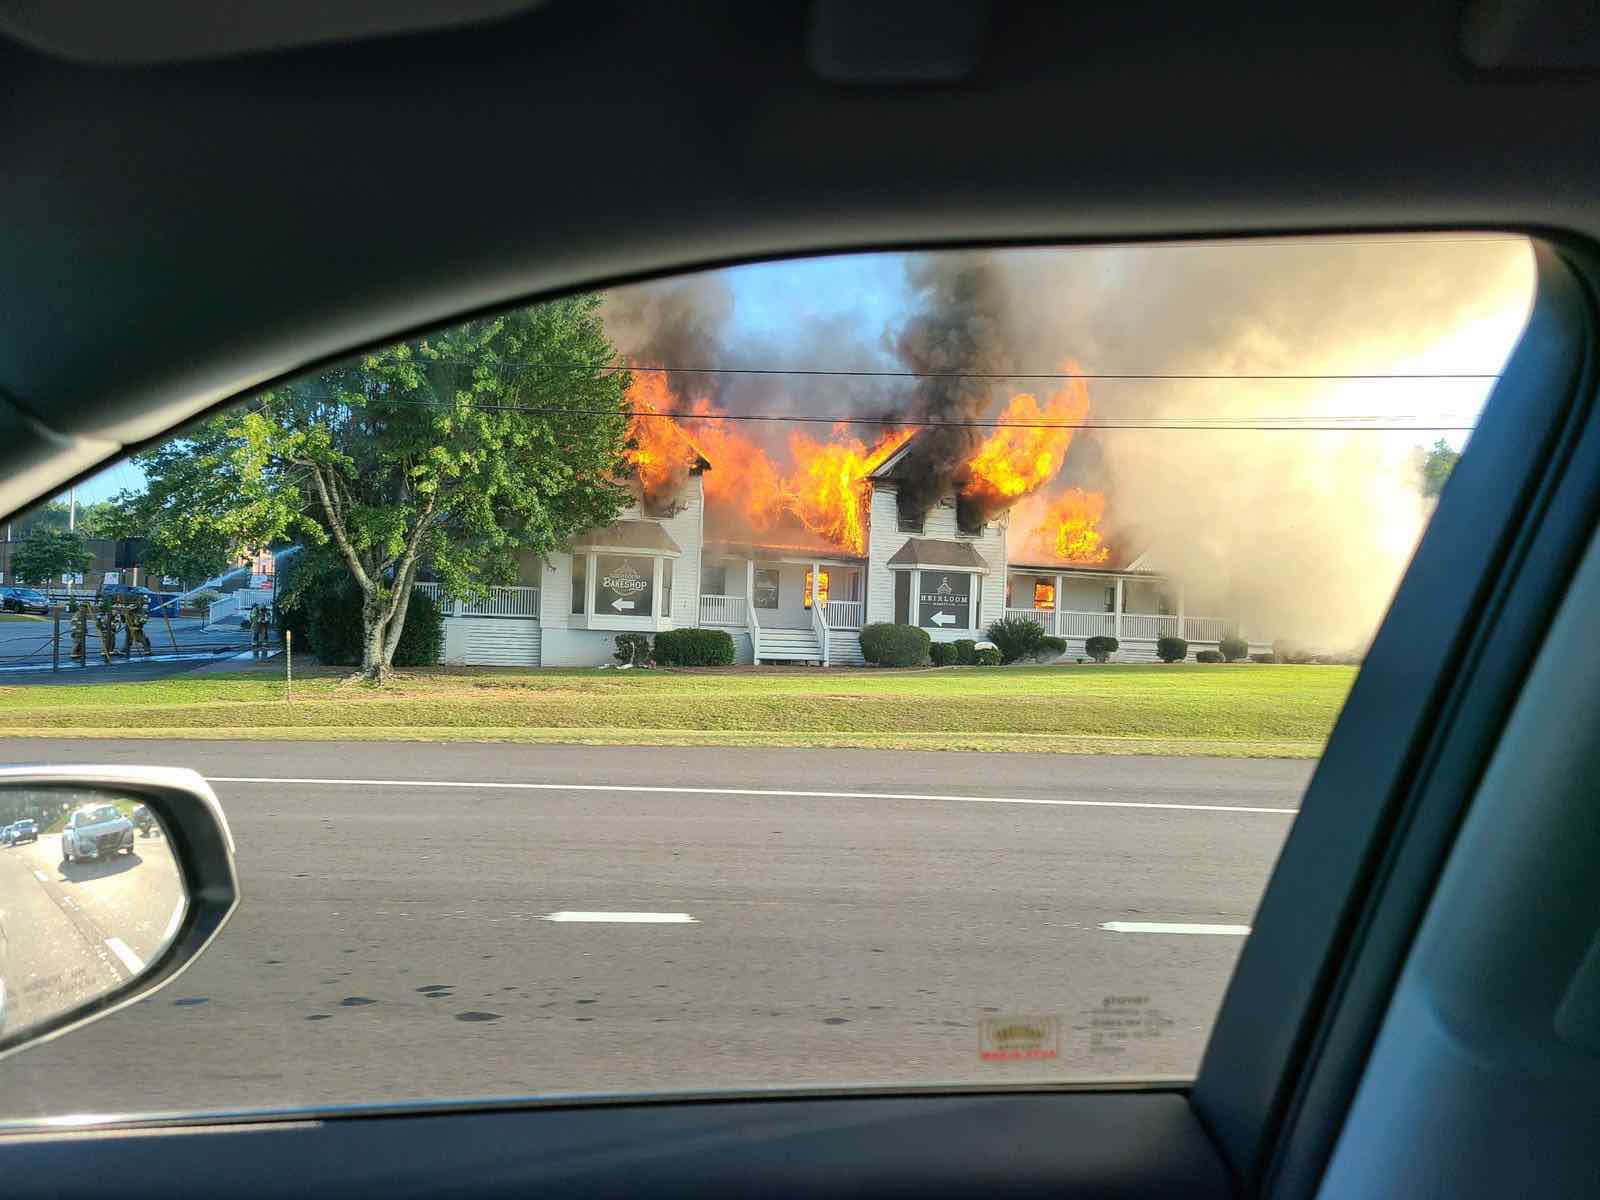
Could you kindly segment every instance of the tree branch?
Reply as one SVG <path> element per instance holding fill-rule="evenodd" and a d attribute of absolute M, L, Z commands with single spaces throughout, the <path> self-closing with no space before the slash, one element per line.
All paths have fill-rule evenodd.
<path fill-rule="evenodd" d="M 364 568 L 356 551 L 350 542 L 340 516 L 336 511 L 321 469 L 313 465 L 312 478 L 327 518 L 332 536 L 339 551 L 364 593 L 374 592 L 375 584 Z"/>

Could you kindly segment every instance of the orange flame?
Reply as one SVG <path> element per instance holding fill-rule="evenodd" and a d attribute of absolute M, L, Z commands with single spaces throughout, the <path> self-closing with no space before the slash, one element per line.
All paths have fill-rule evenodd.
<path fill-rule="evenodd" d="M 834 427 L 834 441 L 824 443 L 797 432 L 789 436 L 789 450 L 796 469 L 785 481 L 785 505 L 807 528 L 854 555 L 865 553 L 867 476 L 910 438 L 911 430 L 886 433 L 870 450 L 860 439 L 844 437 L 842 429 Z"/>
<path fill-rule="evenodd" d="M 1029 530 L 1022 540 L 1027 552 L 1043 559 L 1091 565 L 1106 562 L 1111 553 L 1099 528 L 1105 510 L 1105 495 L 1101 492 L 1070 487 L 1058 495 L 1040 498 L 1018 514 L 1018 525 Z"/>
<path fill-rule="evenodd" d="M 706 457 L 680 424 L 670 417 L 644 415 L 660 413 L 673 407 L 673 400 L 665 376 L 653 373 L 634 374 L 628 392 L 628 406 L 635 414 L 630 417 L 624 454 L 638 479 L 642 502 L 648 510 L 659 511 L 671 507 L 697 457 Z"/>
<path fill-rule="evenodd" d="M 1001 426 L 985 440 L 963 470 L 962 497 L 978 502 L 986 514 L 1003 510 L 1055 478 L 1062 466 L 1073 438 L 1073 427 L 1087 416 L 1089 404 L 1084 380 L 1074 377 L 1041 408 L 1033 394 L 1016 393 L 1000 417 Z"/>

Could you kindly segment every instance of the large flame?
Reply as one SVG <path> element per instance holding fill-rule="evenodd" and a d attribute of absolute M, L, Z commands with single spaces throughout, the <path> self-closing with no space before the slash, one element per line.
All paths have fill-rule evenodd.
<path fill-rule="evenodd" d="M 1071 378 L 1042 408 L 1034 396 L 1025 392 L 1014 395 L 999 418 L 1000 426 L 982 444 L 961 471 L 961 497 L 976 504 L 985 516 L 1008 508 L 1055 478 L 1064 463 L 1073 438 L 1074 428 L 1086 418 L 1089 407 L 1086 385 L 1081 378 Z"/>
<path fill-rule="evenodd" d="M 790 434 L 788 446 L 795 469 L 786 480 L 785 505 L 808 529 L 855 555 L 865 554 L 866 528 L 867 476 L 910 438 L 911 431 L 897 431 L 883 435 L 872 448 L 835 425 L 832 440 L 824 443 L 798 432 Z"/>
<path fill-rule="evenodd" d="M 678 422 L 667 416 L 654 416 L 674 408 L 674 400 L 664 375 L 657 373 L 633 374 L 627 395 L 628 404 L 631 411 L 624 454 L 638 480 L 642 503 L 646 510 L 655 513 L 670 511 L 697 458 L 706 456 Z"/>
<path fill-rule="evenodd" d="M 1014 525 L 1025 532 L 1019 542 L 1025 548 L 1024 557 L 1089 565 L 1106 562 L 1111 553 L 1099 528 L 1105 509 L 1104 493 L 1069 487 L 1058 494 L 1037 497 L 1023 506 L 1014 517 Z"/>

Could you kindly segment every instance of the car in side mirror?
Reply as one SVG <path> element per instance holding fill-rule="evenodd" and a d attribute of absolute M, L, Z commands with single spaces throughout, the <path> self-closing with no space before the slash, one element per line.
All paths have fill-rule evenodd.
<path fill-rule="evenodd" d="M 0 842 L 0 1056 L 60 1034 L 155 992 L 193 961 L 220 929 L 239 901 L 231 835 L 214 792 L 201 776 L 185 768 L 73 767 L 0 767 L 0 826 L 13 832 Z"/>

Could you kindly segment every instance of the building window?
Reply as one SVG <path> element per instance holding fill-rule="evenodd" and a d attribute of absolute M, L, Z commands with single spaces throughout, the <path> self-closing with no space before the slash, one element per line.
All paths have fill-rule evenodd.
<path fill-rule="evenodd" d="M 919 571 L 918 616 L 917 624 L 928 629 L 954 629 L 967 630 L 973 628 L 973 574 L 929 570 Z"/>
<path fill-rule="evenodd" d="M 597 615 L 612 615 L 648 617 L 654 614 L 654 580 L 655 560 L 649 557 L 596 555 L 595 611 Z"/>
<path fill-rule="evenodd" d="M 726 595 L 727 575 L 727 567 L 723 566 L 703 566 L 701 570 L 701 594 L 706 595 Z"/>
<path fill-rule="evenodd" d="M 1033 586 L 1033 607 L 1037 610 L 1053 610 L 1055 606 L 1055 587 L 1053 583 L 1040 579 L 1036 579 Z"/>
<path fill-rule="evenodd" d="M 780 572 L 776 569 L 757 569 L 754 573 L 754 591 L 753 600 L 755 609 L 777 610 L 780 606 Z"/>
<path fill-rule="evenodd" d="M 587 585 L 587 555 L 579 553 L 572 555 L 572 588 L 570 613 L 581 614 L 585 612 Z"/>
<path fill-rule="evenodd" d="M 894 621 L 898 624 L 910 624 L 910 603 L 912 571 L 895 571 L 894 576 Z"/>
<path fill-rule="evenodd" d="M 904 508 L 897 505 L 897 520 L 898 530 L 904 533 L 923 534 L 925 526 L 925 513 L 908 513 Z"/>
<path fill-rule="evenodd" d="M 1115 585 L 1110 585 L 1105 588 L 1104 597 L 1104 611 L 1108 613 L 1115 613 L 1116 601 L 1116 589 Z"/>

